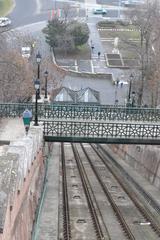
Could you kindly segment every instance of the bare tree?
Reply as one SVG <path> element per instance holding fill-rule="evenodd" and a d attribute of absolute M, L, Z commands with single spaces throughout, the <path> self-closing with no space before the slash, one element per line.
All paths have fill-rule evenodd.
<path fill-rule="evenodd" d="M 66 22 L 67 21 L 70 16 L 71 18 L 71 8 L 70 4 L 66 3 L 64 3 L 62 7 L 62 12 L 64 15 L 64 21 Z"/>
<path fill-rule="evenodd" d="M 8 52 L 0 56 L 0 86 L 1 84 L 0 93 L 0 102 L 21 102 L 28 101 L 31 97 L 33 93 L 33 82 L 32 84 L 33 74 L 32 68 L 21 56 L 21 55 L 16 52 L 9 52 L 8 50 Z"/>
<path fill-rule="evenodd" d="M 159 5 L 157 0 L 154 1 L 150 2 L 149 1 L 142 7 L 144 8 L 136 8 L 132 10 L 129 14 L 129 18 L 131 19 L 132 23 L 140 33 L 140 43 L 138 44 L 132 43 L 128 43 L 128 44 L 133 51 L 137 50 L 136 51 L 139 57 L 141 75 L 139 79 L 138 100 L 138 104 L 141 106 L 144 93 L 145 86 L 147 86 L 151 75 L 153 76 L 153 50 L 152 50 L 155 37 L 155 35 L 158 41 L 160 40 L 159 36 L 159 30 L 158 30 L 158 34 L 155 34 L 155 30 L 157 31 L 155 28 L 156 24 L 159 19 Z"/>
<path fill-rule="evenodd" d="M 0 91 L 0 102 L 24 102 L 30 100 L 34 92 L 33 78 L 34 74 L 33 69 L 34 66 L 26 59 L 21 56 L 21 46 L 31 46 L 34 40 L 31 36 L 27 35 L 25 37 L 21 34 L 15 31 L 9 32 L 9 33 L 5 31 L 0 34 L 0 82 L 1 86 Z"/>
<path fill-rule="evenodd" d="M 41 71 L 40 75 L 41 77 L 40 82 L 41 80 L 41 85 L 42 91 L 43 91 L 45 87 L 45 83 L 44 72 L 47 70 L 49 74 L 48 75 L 48 91 L 52 96 L 52 92 L 53 90 L 62 86 L 62 82 L 67 72 L 63 69 L 57 65 L 55 65 L 50 57 L 46 57 L 48 58 L 43 59 L 41 65 Z"/>

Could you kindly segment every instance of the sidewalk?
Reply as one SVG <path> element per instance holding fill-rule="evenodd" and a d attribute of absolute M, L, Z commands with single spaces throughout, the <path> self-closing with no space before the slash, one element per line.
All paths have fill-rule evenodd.
<path fill-rule="evenodd" d="M 35 236 L 33 240 L 57 240 L 58 238 L 58 217 L 59 193 L 59 157 L 60 159 L 59 148 L 60 147 L 59 143 L 54 143 L 54 145 L 53 150 L 51 155 L 48 159 L 48 163 L 47 180 L 44 190 L 44 194 L 41 206 L 40 205 L 41 211 L 38 218 L 36 227 L 35 232 Z"/>

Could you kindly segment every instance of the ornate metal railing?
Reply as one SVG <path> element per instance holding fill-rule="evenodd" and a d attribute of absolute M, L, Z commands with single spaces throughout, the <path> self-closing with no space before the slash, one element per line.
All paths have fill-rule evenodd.
<path fill-rule="evenodd" d="M 136 108 L 118 107 L 107 105 L 75 105 L 65 104 L 61 105 L 57 104 L 38 104 L 38 114 L 39 118 L 56 119 L 75 119 L 96 120 L 103 121 L 110 120 L 135 121 L 158 122 L 160 121 L 160 109 L 148 108 Z M 31 109 L 34 116 L 35 110 L 35 104 L 22 104 L 15 103 L 11 104 L 0 104 L 0 117 L 14 117 L 21 116 L 23 112 L 26 108 Z"/>
<path fill-rule="evenodd" d="M 88 121 L 61 121 L 57 120 L 53 121 L 46 120 L 43 122 L 44 126 L 44 137 L 46 141 L 58 141 L 81 142 L 91 142 L 110 143 L 133 144 L 160 144 L 160 124 L 155 124 L 145 123 L 138 124 L 119 122 L 106 122 L 92 121 L 94 122 Z"/>

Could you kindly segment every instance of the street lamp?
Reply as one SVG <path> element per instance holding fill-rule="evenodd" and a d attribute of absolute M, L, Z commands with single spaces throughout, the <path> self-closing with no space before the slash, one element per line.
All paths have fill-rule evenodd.
<path fill-rule="evenodd" d="M 134 77 L 132 73 L 131 73 L 130 77 L 129 86 L 128 101 L 128 104 L 132 103 L 131 102 L 131 96 L 132 82 Z"/>
<path fill-rule="evenodd" d="M 41 56 L 40 52 L 39 51 L 36 55 L 36 61 L 38 66 L 37 71 L 37 79 L 40 79 L 40 65 L 42 57 Z M 38 95 L 38 99 L 40 99 L 40 88 L 39 86 Z"/>
<path fill-rule="evenodd" d="M 115 82 L 115 105 L 118 105 L 117 92 L 118 94 L 117 90 L 118 92 L 119 79 L 118 77 L 117 80 Z"/>
<path fill-rule="evenodd" d="M 35 92 L 36 90 L 35 99 L 35 115 L 34 126 L 38 126 L 38 94 L 40 87 L 40 83 L 39 79 L 36 79 L 34 82 Z"/>
<path fill-rule="evenodd" d="M 47 69 L 44 73 L 45 81 L 45 99 L 47 99 L 47 81 L 48 77 L 48 73 Z"/>
<path fill-rule="evenodd" d="M 135 91 L 132 91 L 132 107 L 136 106 L 135 105 L 135 95 L 136 95 Z"/>

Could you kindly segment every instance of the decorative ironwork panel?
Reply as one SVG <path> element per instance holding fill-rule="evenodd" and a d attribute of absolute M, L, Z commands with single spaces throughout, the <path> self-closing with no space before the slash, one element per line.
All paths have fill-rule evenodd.
<path fill-rule="evenodd" d="M 83 139 L 81 140 L 90 138 L 94 139 L 94 142 L 97 142 L 99 138 L 104 140 L 103 141 L 103 142 L 107 141 L 107 137 L 108 138 L 112 139 L 112 142 L 117 142 L 117 138 L 120 141 L 125 139 L 125 141 L 132 139 L 138 143 L 140 139 L 145 141 L 147 139 L 152 140 L 156 139 L 156 141 L 160 143 L 160 125 L 156 124 L 138 124 L 119 122 L 93 122 L 87 121 L 89 122 L 83 121 L 44 121 L 44 136 L 47 137 L 47 136 L 54 137 L 60 137 L 66 139 L 66 137 L 73 138 L 78 137 Z"/>
<path fill-rule="evenodd" d="M 33 108 L 31 104 L 12 104 L 8 103 L 10 104 L 0 104 L 0 115 L 1 119 L 3 117 L 7 118 L 8 117 L 18 117 L 22 116 L 23 111 L 27 108 L 31 110 L 33 109 L 31 108 Z"/>
<path fill-rule="evenodd" d="M 105 121 L 135 121 L 140 122 L 138 121 L 153 122 L 160 122 L 160 109 L 148 108 L 134 108 L 118 107 L 106 105 L 77 105 L 65 104 L 61 105 L 57 104 L 38 104 L 38 116 L 40 120 L 40 118 L 53 119 L 77 119 Z M 26 108 L 31 109 L 34 116 L 35 112 L 35 104 L 29 103 L 31 104 L 12 103 L 14 104 L 0 104 L 0 117 L 14 117 L 21 116 L 23 112 Z"/>

